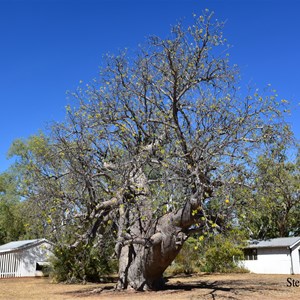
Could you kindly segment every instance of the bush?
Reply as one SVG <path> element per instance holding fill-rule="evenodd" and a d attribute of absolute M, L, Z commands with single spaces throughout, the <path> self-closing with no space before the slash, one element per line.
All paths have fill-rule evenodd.
<path fill-rule="evenodd" d="M 111 255 L 109 249 L 101 249 L 104 251 L 99 251 L 99 249 L 87 245 L 83 245 L 75 248 L 71 248 L 64 246 L 57 246 L 54 251 L 55 256 L 52 258 L 51 265 L 52 269 L 50 275 L 55 282 L 65 282 L 70 283 L 90 281 L 91 282 L 100 282 L 102 277 L 110 274 L 116 271 L 116 263 L 110 259 Z"/>
<path fill-rule="evenodd" d="M 236 262 L 239 260 L 243 259 L 243 253 L 242 249 L 244 237 L 242 232 L 234 230 L 228 232 L 227 236 L 221 234 L 208 236 L 208 235 L 197 238 L 190 237 L 186 242 L 178 255 L 170 267 L 166 271 L 166 275 L 174 275 L 183 273 L 188 274 L 200 272 L 222 272 L 226 273 L 231 272 L 247 272 L 246 270 L 238 266 Z"/>
<path fill-rule="evenodd" d="M 243 252 L 237 245 L 233 244 L 230 240 L 225 238 L 221 236 L 216 236 L 214 241 L 206 251 L 204 257 L 205 262 L 205 266 L 203 271 L 210 272 L 225 272 L 223 273 L 238 271 L 238 267 L 236 261 L 243 259 Z"/>
<path fill-rule="evenodd" d="M 196 249 L 197 240 L 194 238 L 189 238 L 184 244 L 180 252 L 177 256 L 173 263 L 168 268 L 165 273 L 170 276 L 180 274 L 189 274 L 196 273 L 200 271 L 200 266 L 199 253 Z"/>

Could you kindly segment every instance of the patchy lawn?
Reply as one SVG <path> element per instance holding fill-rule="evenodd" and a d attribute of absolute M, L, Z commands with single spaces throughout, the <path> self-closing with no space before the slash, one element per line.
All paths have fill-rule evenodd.
<path fill-rule="evenodd" d="M 0 279 L 0 299 L 8 300 L 13 299 L 44 300 L 48 299 L 61 300 L 73 299 L 82 300 L 90 299 L 113 300 L 126 299 L 135 300 L 142 299 L 185 300 L 208 299 L 270 299 L 300 299 L 300 284 L 300 275 L 269 275 L 247 274 L 202 274 L 188 277 L 180 277 L 170 278 L 168 282 L 165 290 L 157 292 L 149 292 L 137 293 L 132 291 L 120 292 L 113 291 L 114 284 L 94 284 L 78 285 L 54 284 L 47 278 L 30 278 Z M 287 286 L 291 284 L 295 286 Z"/>

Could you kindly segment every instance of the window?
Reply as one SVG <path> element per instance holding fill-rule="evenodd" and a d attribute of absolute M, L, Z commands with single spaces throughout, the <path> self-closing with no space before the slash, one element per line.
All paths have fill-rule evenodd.
<path fill-rule="evenodd" d="M 244 256 L 245 260 L 257 260 L 257 249 L 244 249 L 243 252 L 244 252 Z"/>

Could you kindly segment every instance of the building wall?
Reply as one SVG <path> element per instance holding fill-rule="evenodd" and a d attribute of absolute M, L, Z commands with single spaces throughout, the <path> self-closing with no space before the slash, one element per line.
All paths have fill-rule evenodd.
<path fill-rule="evenodd" d="M 299 251 L 300 249 L 300 245 L 298 245 L 292 249 L 292 255 L 293 269 L 293 273 L 296 274 L 300 274 L 300 255 Z"/>
<path fill-rule="evenodd" d="M 52 252 L 51 251 L 52 246 L 49 244 L 44 242 L 44 243 L 21 250 L 12 251 L 3 253 L 0 254 L 0 278 L 15 277 L 31 277 L 37 275 L 36 268 L 36 264 L 39 262 L 47 262 Z"/>
<path fill-rule="evenodd" d="M 28 248 L 26 250 L 22 251 L 21 257 L 21 262 L 19 267 L 19 271 L 22 275 L 20 276 L 35 276 L 36 274 L 36 263 L 39 262 L 43 262 L 48 261 L 48 258 L 51 253 L 50 250 L 50 246 L 48 243 L 44 243 L 37 246 Z"/>
<path fill-rule="evenodd" d="M 299 259 L 299 246 L 292 250 L 292 261 L 291 256 L 290 250 L 286 247 L 282 248 L 257 248 L 257 260 L 244 260 L 239 263 L 251 272 L 263 274 L 300 274 Z"/>

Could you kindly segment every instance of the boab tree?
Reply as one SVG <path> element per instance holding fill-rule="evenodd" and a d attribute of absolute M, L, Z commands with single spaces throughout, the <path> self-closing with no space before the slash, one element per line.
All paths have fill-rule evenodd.
<path fill-rule="evenodd" d="M 65 234 L 64 227 L 72 228 L 73 240 L 71 247 L 77 247 L 80 243 L 99 242 L 99 252 L 106 241 L 103 237 L 110 233 L 110 240 L 115 239 L 115 252 L 119 262 L 119 277 L 117 288 L 121 289 L 132 288 L 136 290 L 157 289 L 162 285 L 162 273 L 172 262 L 191 232 L 205 232 L 222 225 L 228 202 L 227 195 L 232 184 L 240 184 L 257 149 L 266 142 L 273 143 L 289 134 L 281 119 L 281 102 L 277 102 L 275 94 L 260 96 L 256 90 L 253 95 L 243 95 L 236 87 L 236 69 L 230 66 L 225 51 L 227 47 L 222 32 L 223 24 L 212 20 L 212 14 L 206 12 L 204 16 L 196 17 L 193 25 L 187 28 L 179 24 L 173 27 L 170 37 L 166 39 L 155 37 L 149 38 L 147 44 L 131 57 L 125 53 L 107 58 L 106 65 L 102 68 L 98 79 L 73 93 L 79 104 L 74 108 L 68 107 L 68 122 L 54 126 L 50 138 L 36 137 L 36 143 L 44 145 L 34 147 L 22 157 L 30 164 L 30 187 L 28 197 L 35 200 L 41 209 L 46 210 L 48 223 L 56 233 Z M 218 210 L 212 210 L 212 203 L 218 201 Z"/>

